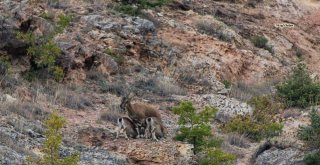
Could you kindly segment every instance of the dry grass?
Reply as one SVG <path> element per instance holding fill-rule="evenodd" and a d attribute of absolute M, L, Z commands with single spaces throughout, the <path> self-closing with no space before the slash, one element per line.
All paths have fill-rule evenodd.
<path fill-rule="evenodd" d="M 235 155 L 238 159 L 240 158 L 244 158 L 245 156 L 245 152 L 244 154 L 243 149 L 231 146 L 231 145 L 223 143 L 221 147 L 224 152 Z"/>
<path fill-rule="evenodd" d="M 238 82 L 235 84 L 231 86 L 230 96 L 238 99 L 242 101 L 248 101 L 254 96 L 258 96 L 274 94 L 275 90 L 274 88 L 275 84 L 279 83 L 279 80 L 272 80 L 270 81 L 269 81 L 257 84 L 247 84 L 242 82 Z"/>
<path fill-rule="evenodd" d="M 197 29 L 202 33 L 216 37 L 220 40 L 222 41 L 229 42 L 233 40 L 234 38 L 235 33 L 226 25 L 224 23 L 212 18 L 213 19 L 207 19 L 199 20 L 196 24 Z"/>
<path fill-rule="evenodd" d="M 123 116 L 123 115 L 118 112 L 110 111 L 105 111 L 101 113 L 100 118 L 102 121 L 110 122 L 115 123 L 117 123 L 117 119 Z"/>
<path fill-rule="evenodd" d="M 288 109 L 284 111 L 282 115 L 283 118 L 286 119 L 292 117 L 290 118 L 295 118 L 301 115 L 301 112 L 297 109 Z"/>
<path fill-rule="evenodd" d="M 34 103 L 28 102 L 15 102 L 13 103 L 8 103 L 2 104 L 0 108 L 1 108 L 0 112 L 2 115 L 6 115 L 15 114 L 23 117 L 30 120 L 43 120 L 48 114 L 47 112 L 43 111 L 43 109 L 38 105 Z"/>
<path fill-rule="evenodd" d="M 174 80 L 168 77 L 162 76 L 154 76 L 154 77 L 147 79 L 141 79 L 135 82 L 134 83 L 133 85 L 136 89 L 138 94 L 139 92 L 141 93 L 150 92 L 154 94 L 156 94 L 160 96 L 181 95 L 185 95 L 186 93 L 186 91 L 178 85 L 179 84 L 174 83 Z"/>
<path fill-rule="evenodd" d="M 125 116 L 123 112 L 121 110 L 119 104 L 115 103 L 111 103 L 111 105 L 110 103 L 107 109 L 109 110 L 104 111 L 100 114 L 100 118 L 102 121 L 111 122 L 115 124 L 117 123 L 117 119 L 120 117 Z"/>
<path fill-rule="evenodd" d="M 84 94 L 73 91 L 67 90 L 61 90 L 56 92 L 56 103 L 58 103 L 68 108 L 78 110 L 83 110 L 88 108 L 89 107 L 93 107 L 93 104 L 91 100 L 86 96 Z"/>
<path fill-rule="evenodd" d="M 243 148 L 247 148 L 251 146 L 248 144 L 250 144 L 249 140 L 246 139 L 244 135 L 235 134 L 232 134 L 228 135 L 228 136 L 227 140 L 230 145 L 232 145 Z"/>

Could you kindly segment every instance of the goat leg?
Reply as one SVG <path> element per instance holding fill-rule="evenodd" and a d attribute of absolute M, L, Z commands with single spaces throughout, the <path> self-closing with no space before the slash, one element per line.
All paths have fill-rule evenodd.
<path fill-rule="evenodd" d="M 136 138 L 140 138 L 139 128 L 138 127 L 134 128 L 136 129 L 137 133 L 138 134 Z"/>
<path fill-rule="evenodd" d="M 152 131 L 152 139 L 156 140 L 157 142 L 158 140 L 155 134 L 156 134 L 156 132 L 155 128 L 152 128 L 151 133 Z"/>

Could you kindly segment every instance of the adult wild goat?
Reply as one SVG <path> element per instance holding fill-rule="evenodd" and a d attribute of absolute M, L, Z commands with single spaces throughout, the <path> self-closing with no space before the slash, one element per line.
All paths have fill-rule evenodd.
<path fill-rule="evenodd" d="M 135 125 L 135 128 L 138 134 L 137 136 L 139 139 L 140 135 L 139 127 L 141 127 L 145 119 L 149 117 L 154 117 L 161 121 L 161 117 L 159 112 L 151 106 L 147 104 L 143 103 L 131 103 L 131 99 L 134 97 L 129 95 L 128 96 L 124 96 L 122 99 L 120 106 L 121 110 L 129 112 L 128 113 L 129 118 L 131 118 Z"/>

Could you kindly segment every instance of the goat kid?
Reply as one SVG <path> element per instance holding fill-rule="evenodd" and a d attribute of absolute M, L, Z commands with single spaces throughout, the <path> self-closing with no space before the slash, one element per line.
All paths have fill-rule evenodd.
<path fill-rule="evenodd" d="M 147 118 L 146 118 L 144 123 L 143 126 L 144 128 L 145 126 L 145 138 L 150 138 L 150 133 L 152 138 L 152 139 L 157 141 L 161 138 L 164 138 L 167 132 L 166 128 L 163 126 L 162 121 L 155 117 L 149 117 Z"/>
<path fill-rule="evenodd" d="M 127 139 L 129 139 L 129 137 L 134 138 L 136 138 L 138 134 L 135 128 L 135 125 L 131 119 L 127 117 L 122 117 L 117 119 L 117 126 L 118 124 L 116 131 L 116 140 L 119 136 L 120 133 L 124 134 L 124 137 Z"/>

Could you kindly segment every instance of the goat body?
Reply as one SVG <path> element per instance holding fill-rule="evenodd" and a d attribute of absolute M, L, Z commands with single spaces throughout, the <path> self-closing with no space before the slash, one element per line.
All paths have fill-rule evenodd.
<path fill-rule="evenodd" d="M 159 138 L 164 138 L 167 132 L 166 128 L 163 126 L 162 121 L 155 117 L 149 117 L 147 118 L 146 118 L 144 123 L 146 126 L 145 133 L 145 137 L 148 138 L 149 138 L 149 133 L 151 133 L 152 139 L 158 141 Z"/>
<path fill-rule="evenodd" d="M 140 137 L 139 126 L 140 128 L 142 124 L 146 118 L 151 117 L 157 118 L 157 120 L 161 121 L 161 117 L 159 113 L 156 109 L 149 105 L 142 103 L 135 103 L 131 104 L 131 98 L 123 97 L 121 102 L 120 107 L 123 110 L 127 110 L 128 114 L 129 117 L 131 118 L 135 125 L 136 130 L 138 134 L 137 136 Z"/>
<path fill-rule="evenodd" d="M 118 125 L 116 133 L 116 138 L 118 138 L 120 133 L 123 133 L 125 138 L 128 139 L 129 139 L 129 137 L 133 138 L 137 137 L 138 133 L 136 129 L 134 128 L 136 128 L 134 123 L 130 118 L 126 117 L 122 117 L 117 119 L 117 125 Z"/>

